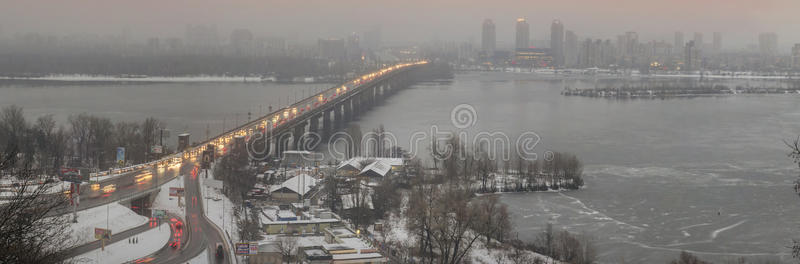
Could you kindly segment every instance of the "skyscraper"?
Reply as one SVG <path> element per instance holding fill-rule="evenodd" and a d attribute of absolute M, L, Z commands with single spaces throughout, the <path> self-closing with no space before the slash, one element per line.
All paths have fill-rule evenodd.
<path fill-rule="evenodd" d="M 564 66 L 564 62 L 565 58 L 564 53 L 564 27 L 560 20 L 554 20 L 551 25 L 551 49 L 555 66 Z"/>
<path fill-rule="evenodd" d="M 792 49 L 792 68 L 796 70 L 800 69 L 800 44 L 795 44 Z"/>
<path fill-rule="evenodd" d="M 703 45 L 703 33 L 695 32 L 693 42 L 694 40 L 694 45 L 693 45 L 695 48 L 702 49 Z"/>
<path fill-rule="evenodd" d="M 516 24 L 516 43 L 515 48 L 520 49 L 529 48 L 529 36 L 530 32 L 529 25 L 524 18 L 518 18 Z"/>
<path fill-rule="evenodd" d="M 482 41 L 481 44 L 481 48 L 484 54 L 489 58 L 493 57 L 494 52 L 496 43 L 496 36 L 495 25 L 491 19 L 486 19 L 483 21 L 481 37 Z"/>
<path fill-rule="evenodd" d="M 674 51 L 672 51 L 676 54 L 680 54 L 680 52 L 684 47 L 685 42 L 684 41 L 684 36 L 683 32 L 675 32 L 674 41 Z"/>
<path fill-rule="evenodd" d="M 375 51 L 379 50 L 382 44 L 381 28 L 377 27 L 373 29 L 365 32 L 363 36 L 363 48 Z"/>
<path fill-rule="evenodd" d="M 714 52 L 718 52 L 721 51 L 722 47 L 722 34 L 719 32 L 714 32 L 713 35 L 713 46 L 712 44 L 713 50 Z"/>
<path fill-rule="evenodd" d="M 578 62 L 578 38 L 576 34 L 572 31 L 567 30 L 565 35 L 564 56 L 565 61 L 564 62 L 564 66 L 571 67 L 575 67 Z"/>
<path fill-rule="evenodd" d="M 778 38 L 776 33 L 761 33 L 759 36 L 759 48 L 760 52 L 764 55 L 777 55 L 777 46 Z"/>
<path fill-rule="evenodd" d="M 701 66 L 700 59 L 700 49 L 696 47 L 695 41 L 690 41 L 685 45 L 684 58 L 684 66 L 681 70 L 690 71 L 694 71 L 699 70 Z"/>

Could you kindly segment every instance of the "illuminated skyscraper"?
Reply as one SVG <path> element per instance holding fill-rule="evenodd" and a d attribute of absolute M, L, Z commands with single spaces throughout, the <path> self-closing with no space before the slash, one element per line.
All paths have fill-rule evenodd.
<path fill-rule="evenodd" d="M 524 18 L 518 18 L 516 24 L 516 43 L 515 48 L 520 49 L 529 48 L 529 36 L 530 32 L 529 25 Z"/>
<path fill-rule="evenodd" d="M 551 43 L 550 47 L 552 52 L 555 66 L 564 66 L 564 62 L 565 58 L 564 53 L 564 27 L 560 20 L 554 20 L 551 25 Z"/>

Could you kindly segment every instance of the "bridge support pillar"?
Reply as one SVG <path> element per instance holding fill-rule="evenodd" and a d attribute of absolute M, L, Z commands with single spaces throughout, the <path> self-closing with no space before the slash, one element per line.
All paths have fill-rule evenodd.
<path fill-rule="evenodd" d="M 352 121 L 352 100 L 350 99 L 347 100 L 343 102 L 344 110 L 343 108 L 344 114 L 344 119 L 343 121 L 347 122 Z"/>
<path fill-rule="evenodd" d="M 343 112 L 344 105 L 341 103 L 334 105 L 334 109 L 335 117 L 334 122 L 335 120 L 335 126 L 338 130 L 344 126 L 344 110 Z"/>
<path fill-rule="evenodd" d="M 293 141 L 292 146 L 294 150 L 304 150 L 303 147 L 303 143 L 302 141 L 303 135 L 305 131 L 306 122 L 303 122 L 298 124 L 294 127 L 292 137 Z"/>
<path fill-rule="evenodd" d="M 352 97 L 351 102 L 352 100 L 352 115 L 351 120 L 355 120 L 357 116 L 359 116 L 361 113 L 360 105 L 361 99 L 360 95 L 358 96 L 356 96 Z"/>
<path fill-rule="evenodd" d="M 324 110 L 323 113 L 322 118 L 323 124 L 322 135 L 324 139 L 326 139 L 330 138 L 332 129 L 331 125 L 331 110 Z"/>
<path fill-rule="evenodd" d="M 319 133 L 319 117 L 320 119 L 321 115 L 317 114 L 313 116 L 312 116 L 309 121 L 309 127 L 308 131 L 314 133 Z"/>

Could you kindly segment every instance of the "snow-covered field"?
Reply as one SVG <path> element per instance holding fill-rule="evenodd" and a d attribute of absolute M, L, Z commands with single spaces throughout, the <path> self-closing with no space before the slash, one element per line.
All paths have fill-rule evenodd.
<path fill-rule="evenodd" d="M 142 233 L 137 236 L 139 240 L 137 244 L 129 244 L 127 240 L 123 240 L 106 246 L 104 250 L 98 249 L 88 252 L 73 259 L 76 263 L 123 263 L 129 261 L 135 260 L 141 257 L 154 253 L 167 244 L 171 235 L 169 224 L 163 224 L 158 228 L 154 228 Z"/>
<path fill-rule="evenodd" d="M 231 241 L 240 241 L 235 222 L 233 220 L 233 205 L 230 200 L 221 193 L 221 190 L 213 187 L 207 187 L 207 185 L 212 186 L 222 186 L 221 181 L 215 180 L 213 178 L 213 168 L 208 170 L 208 179 L 199 173 L 198 177 L 205 207 L 204 211 L 208 219 L 221 230 L 225 233 L 224 238 L 228 243 Z M 234 247 L 230 247 L 232 251 Z"/>
<path fill-rule="evenodd" d="M 166 209 L 168 213 L 178 215 L 185 219 L 185 210 L 181 207 L 178 206 L 178 197 L 173 197 L 169 196 L 169 187 L 183 187 L 183 176 L 179 176 L 174 179 L 162 185 L 160 190 L 157 196 L 152 205 L 151 209 Z M 184 207 L 186 205 L 186 201 L 182 199 L 181 203 Z"/>
<path fill-rule="evenodd" d="M 94 240 L 94 227 L 103 228 L 110 228 L 113 234 L 122 232 L 140 225 L 147 223 L 148 218 L 137 214 L 128 208 L 118 203 L 109 203 L 109 204 L 92 208 L 77 212 L 78 218 L 78 223 L 74 223 L 70 225 L 73 237 L 77 239 L 77 245 L 88 243 Z M 71 214 L 66 215 L 71 218 Z"/>

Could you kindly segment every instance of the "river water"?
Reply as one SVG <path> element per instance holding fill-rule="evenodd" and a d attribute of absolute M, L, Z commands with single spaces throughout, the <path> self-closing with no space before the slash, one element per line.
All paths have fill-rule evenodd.
<path fill-rule="evenodd" d="M 373 109 L 357 121 L 364 131 L 381 125 L 394 134 L 402 147 L 419 149 L 418 155 L 428 156 L 426 149 L 412 144 L 415 133 L 431 133 L 431 128 L 442 131 L 458 131 L 451 118 L 452 109 L 466 105 L 474 111 L 474 123 L 464 130 L 471 135 L 481 132 L 502 132 L 513 138 L 526 132 L 535 133 L 539 140 L 534 150 L 540 153 L 550 150 L 572 152 L 584 162 L 585 189 L 561 193 L 533 193 L 503 194 L 500 199 L 511 208 L 516 232 L 521 240 L 533 241 L 548 222 L 573 232 L 585 232 L 593 237 L 602 263 L 666 263 L 685 249 L 718 262 L 745 256 L 750 260 L 791 261 L 789 247 L 793 238 L 800 239 L 800 198 L 792 191 L 793 182 L 800 171 L 792 164 L 783 140 L 793 140 L 800 132 L 800 95 L 742 95 L 658 100 L 621 100 L 560 96 L 563 86 L 592 88 L 593 82 L 555 80 L 524 74 L 496 73 L 467 73 L 457 75 L 453 81 L 418 84 L 391 97 L 382 105 Z M 291 85 L 232 83 L 156 83 L 150 84 L 26 83 L 0 83 L 0 106 L 16 104 L 24 107 L 28 117 L 53 112 L 60 121 L 75 113 L 86 112 L 124 120 L 139 120 L 152 116 L 162 119 L 174 130 L 192 132 L 194 138 L 204 138 L 206 127 L 213 136 L 222 129 L 223 119 L 229 129 L 235 122 L 245 122 L 248 110 L 255 116 L 269 105 L 275 106 L 327 85 Z"/>

